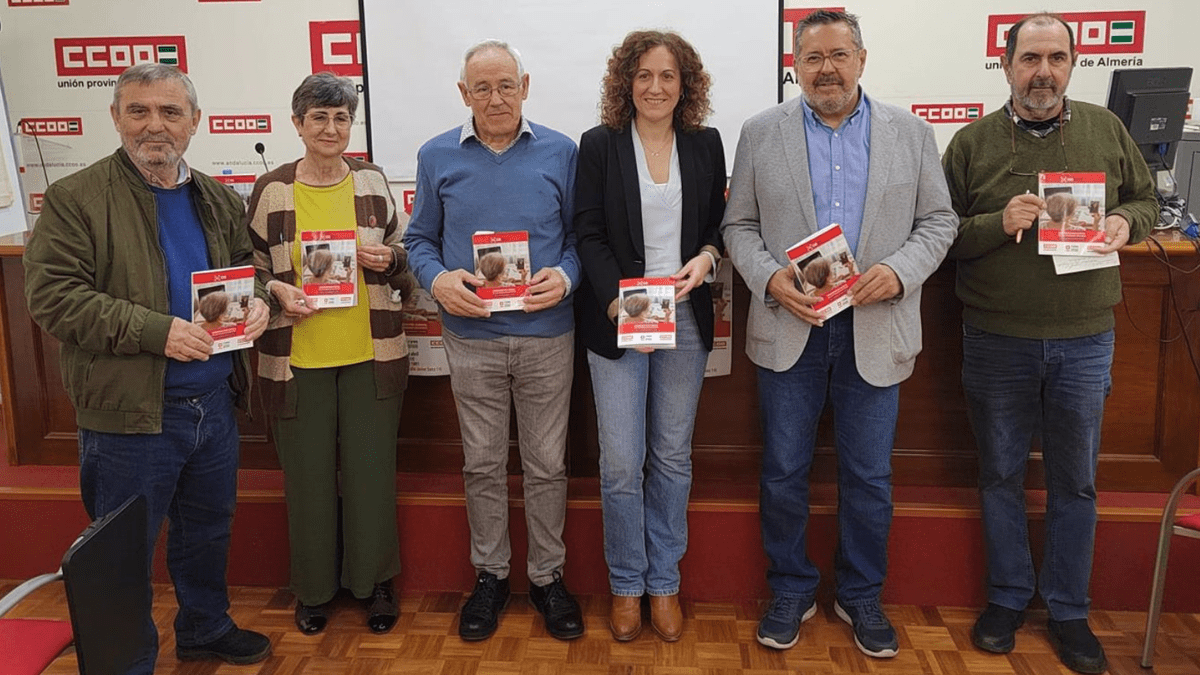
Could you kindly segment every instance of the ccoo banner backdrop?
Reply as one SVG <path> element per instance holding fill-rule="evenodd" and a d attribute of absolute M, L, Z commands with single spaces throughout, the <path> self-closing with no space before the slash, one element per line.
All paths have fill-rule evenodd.
<path fill-rule="evenodd" d="M 117 144 L 108 110 L 117 73 L 129 64 L 150 60 L 177 64 L 194 78 L 204 115 L 187 157 L 194 166 L 211 174 L 232 173 L 231 183 L 245 185 L 264 168 L 254 146 L 262 142 L 269 166 L 297 158 L 303 149 L 290 122 L 290 94 L 305 74 L 325 70 L 352 77 L 363 87 L 363 43 L 371 62 L 367 71 L 374 100 L 370 145 L 366 133 L 367 110 L 358 115 L 349 151 L 365 157 L 369 146 L 394 180 L 409 181 L 419 142 L 465 118 L 454 87 L 460 54 L 470 42 L 487 37 L 510 38 L 524 48 L 535 82 L 528 107 L 573 135 L 595 123 L 599 81 L 607 51 L 627 30 L 642 26 L 675 27 L 697 43 L 713 74 L 717 116 L 731 157 L 741 120 L 757 108 L 800 93 L 791 70 L 791 27 L 806 13 L 822 5 L 796 0 L 619 2 L 620 12 L 576 9 L 550 0 L 519 0 L 500 10 L 481 0 L 441 2 L 452 14 L 417 0 L 362 0 L 368 11 L 363 34 L 356 0 L 0 0 L 0 62 L 22 174 L 26 210 L 36 215 L 45 185 L 107 155 Z M 903 106 L 935 124 L 942 147 L 959 127 L 1003 105 L 1008 89 L 999 61 L 1008 27 L 1025 14 L 1046 6 L 1019 0 L 966 3 L 943 0 L 863 0 L 857 4 L 832 5 L 861 15 L 868 58 L 862 83 L 871 96 Z M 1072 97 L 1103 104 L 1113 68 L 1197 65 L 1191 32 L 1200 22 L 1200 3 L 1165 0 L 1063 0 L 1057 7 L 1076 30 L 1079 60 L 1070 89 Z M 778 52 L 778 74 L 764 78 L 758 71 L 771 66 L 760 55 L 763 44 Z M 587 65 L 571 55 L 588 45 Z M 398 185 L 397 198 L 411 183 Z"/>
<path fill-rule="evenodd" d="M 358 0 L 0 0 L 0 63 L 16 145 L 22 164 L 21 176 L 30 226 L 36 217 L 47 181 L 53 182 L 111 153 L 120 144 L 109 113 L 116 77 L 126 66 L 143 61 L 171 62 L 187 72 L 197 88 L 203 118 L 186 156 L 193 167 L 213 175 L 230 174 L 229 182 L 246 190 L 263 170 L 263 160 L 254 150 L 262 142 L 270 167 L 298 158 L 304 149 L 290 120 L 290 95 L 305 75 L 327 69 L 351 77 L 362 87 Z M 349 147 L 351 153 L 366 157 L 365 116 L 360 109 Z"/>

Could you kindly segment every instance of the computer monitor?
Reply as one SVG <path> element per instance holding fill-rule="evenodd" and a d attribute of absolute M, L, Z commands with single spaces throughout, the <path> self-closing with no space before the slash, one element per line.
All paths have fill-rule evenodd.
<path fill-rule="evenodd" d="M 1181 140 L 1184 121 L 1187 111 L 1192 67 L 1187 67 L 1118 69 L 1112 72 L 1107 103 L 1107 108 L 1119 117 L 1140 149 L 1151 171 L 1170 169 L 1173 165 L 1177 142 Z"/>

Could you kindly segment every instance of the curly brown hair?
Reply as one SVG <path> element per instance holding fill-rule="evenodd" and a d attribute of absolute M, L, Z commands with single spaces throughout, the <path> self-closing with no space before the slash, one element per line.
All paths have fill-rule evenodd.
<path fill-rule="evenodd" d="M 676 33 L 651 30 L 630 32 L 619 46 L 615 46 L 607 64 L 607 69 L 602 81 L 601 122 L 611 129 L 622 130 L 628 127 L 636 112 L 632 96 L 632 85 L 642 55 L 656 46 L 665 46 L 674 58 L 680 71 L 681 93 L 673 114 L 675 127 L 690 131 L 702 128 L 705 120 L 712 112 L 709 99 L 711 77 L 704 69 L 699 55 L 692 45 Z"/>

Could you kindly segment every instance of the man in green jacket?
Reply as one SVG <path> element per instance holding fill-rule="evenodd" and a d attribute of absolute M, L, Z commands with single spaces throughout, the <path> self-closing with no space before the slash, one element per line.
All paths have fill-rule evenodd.
<path fill-rule="evenodd" d="M 1037 587 L 1049 611 L 1049 636 L 1063 664 L 1081 673 L 1101 673 L 1107 668 L 1104 650 L 1087 624 L 1096 512 L 1095 477 L 1104 404 L 1111 387 L 1114 318 L 1112 308 L 1121 298 L 1120 268 L 1110 267 L 1057 275 L 1052 256 L 1038 254 L 1038 230 L 1030 229 L 1046 205 L 1039 193 L 1039 172 L 1103 172 L 1105 253 L 1146 238 L 1157 218 L 1157 203 L 1150 173 L 1138 149 L 1115 116 L 1100 107 L 1064 98 L 1075 60 L 1074 40 L 1070 27 L 1056 15 L 1040 14 L 1025 18 L 1010 29 L 1003 65 L 1013 95 L 1004 107 L 966 126 L 955 135 L 942 158 L 953 205 L 961 220 L 959 235 L 948 256 L 957 261 L 957 294 L 963 303 L 963 385 L 979 453 L 979 481 L 987 562 L 988 606 L 973 627 L 973 643 L 994 654 L 1011 651 L 1026 608 L 1035 591 L 1035 574 L 1029 547 L 1023 485 L 1032 439 L 1038 433 L 1044 462 L 1047 497 L 1045 553 Z"/>
<path fill-rule="evenodd" d="M 189 168 L 182 157 L 202 115 L 188 77 L 175 67 L 149 63 L 131 67 L 118 78 L 111 113 L 123 146 L 112 155 L 50 186 L 24 258 L 27 302 L 34 321 L 61 342 L 60 359 L 65 388 L 77 412 L 80 443 L 80 484 L 84 505 L 92 519 L 102 517 L 136 494 L 146 495 L 148 510 L 148 550 L 151 554 L 164 517 L 169 518 L 168 563 L 180 609 L 175 619 L 176 655 L 182 660 L 215 658 L 238 664 L 259 662 L 269 656 L 270 644 L 266 636 L 237 628 L 230 616 L 225 574 L 236 493 L 239 441 L 234 404 L 245 407 L 249 380 L 246 350 L 213 354 L 211 336 L 192 321 L 191 272 L 251 264 L 252 251 L 239 196 L 211 178 Z M 157 631 L 149 621 L 143 654 L 128 672 L 152 674 L 157 654 Z M 254 298 L 247 314 L 246 337 L 257 338 L 267 325 L 266 303 Z"/>

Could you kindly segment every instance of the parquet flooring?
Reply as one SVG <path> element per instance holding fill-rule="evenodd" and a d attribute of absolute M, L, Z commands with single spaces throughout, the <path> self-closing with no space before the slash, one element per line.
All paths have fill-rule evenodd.
<path fill-rule="evenodd" d="M 170 627 L 176 604 L 170 586 L 155 586 L 154 616 L 163 639 L 157 673 L 173 675 L 546 675 L 762 675 L 786 672 L 827 674 L 1030 675 L 1069 673 L 1056 659 L 1045 635 L 1045 611 L 1034 611 L 1018 635 L 1016 651 L 1006 656 L 985 654 L 971 647 L 969 634 L 977 609 L 945 607 L 887 606 L 888 615 L 897 629 L 901 650 L 895 659 L 874 660 L 857 651 L 849 628 L 833 614 L 831 601 L 822 598 L 818 615 L 804 625 L 797 646 L 784 652 L 760 647 L 753 637 L 763 602 L 716 603 L 684 602 L 685 631 L 679 643 L 665 644 L 646 626 L 639 638 L 626 644 L 613 641 L 607 628 L 608 596 L 581 596 L 587 622 L 587 635 L 567 643 L 551 638 L 524 594 L 514 594 L 495 635 L 485 642 L 467 643 L 457 638 L 457 613 L 464 599 L 462 592 L 428 593 L 401 597 L 401 617 L 394 631 L 380 637 L 367 631 L 363 607 L 351 598 L 338 597 L 328 630 L 313 638 L 300 634 L 292 624 L 293 599 L 287 590 L 249 587 L 231 588 L 232 616 L 241 626 L 263 632 L 273 640 L 273 655 L 261 664 L 240 667 L 214 663 L 180 663 L 175 659 Z M 1200 614 L 1165 614 L 1162 619 L 1154 671 L 1143 670 L 1139 664 L 1145 614 L 1136 612 L 1094 611 L 1090 622 L 1105 646 L 1113 675 L 1200 675 Z M 67 618 L 65 596 L 59 584 L 39 590 L 8 616 Z M 68 675 L 78 672 L 74 655 L 68 651 L 44 671 L 49 675 Z M 0 582 L 0 596 L 15 586 L 15 582 Z"/>

